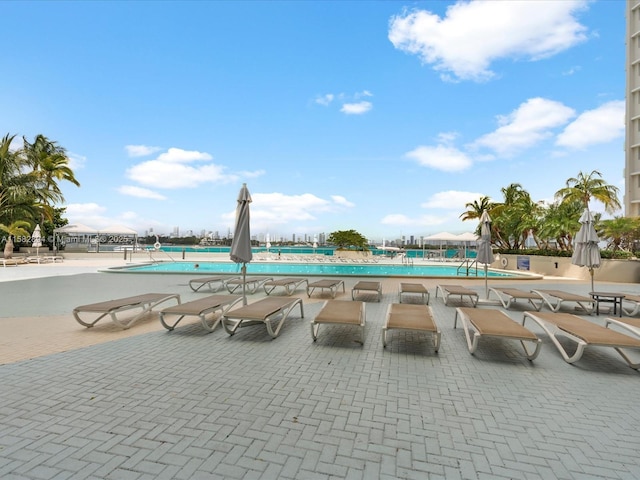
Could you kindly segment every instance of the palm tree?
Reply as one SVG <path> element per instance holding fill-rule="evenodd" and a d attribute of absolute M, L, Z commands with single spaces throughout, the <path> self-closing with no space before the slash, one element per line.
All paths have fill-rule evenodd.
<path fill-rule="evenodd" d="M 31 234 L 25 229 L 31 226 L 28 221 L 19 220 L 7 225 L 0 223 L 0 230 L 7 234 L 5 238 L 6 240 L 3 254 L 5 259 L 9 259 L 12 258 L 14 246 L 13 239 L 14 236 L 22 236 L 27 237 Z"/>
<path fill-rule="evenodd" d="M 613 213 L 622 207 L 618 198 L 618 188 L 605 182 L 602 178 L 601 172 L 594 170 L 588 174 L 580 172 L 576 178 L 569 178 L 566 182 L 566 186 L 556 192 L 555 197 L 562 202 L 568 201 L 579 200 L 585 209 L 589 209 L 589 202 L 593 199 L 600 201 L 604 205 L 606 213 Z"/>
<path fill-rule="evenodd" d="M 33 204 L 33 175 L 27 170 L 25 170 L 24 160 L 20 155 L 20 151 L 11 151 L 11 144 L 15 136 L 7 134 L 0 141 L 0 223 L 8 225 L 15 220 L 36 218 L 34 215 L 36 210 Z"/>
<path fill-rule="evenodd" d="M 490 197 L 486 196 L 482 196 L 479 200 L 475 200 L 472 202 L 466 203 L 465 206 L 468 210 L 462 213 L 460 217 L 462 221 L 473 220 L 479 220 L 481 216 L 483 211 L 487 210 L 491 214 L 490 210 L 492 209 L 494 205 L 491 201 Z"/>
<path fill-rule="evenodd" d="M 64 203 L 64 197 L 59 185 L 60 181 L 68 181 L 77 186 L 81 186 L 69 165 L 69 160 L 66 154 L 66 150 L 43 135 L 37 134 L 32 144 L 23 136 L 24 145 L 23 152 L 27 165 L 33 170 L 34 190 L 38 206 L 41 210 L 41 220 L 52 218 L 52 208 L 55 203 Z"/>
<path fill-rule="evenodd" d="M 638 234 L 640 227 L 640 219 L 617 216 L 612 219 L 602 220 L 597 229 L 599 235 L 608 240 L 608 247 L 613 247 L 612 250 L 614 252 L 619 249 L 625 249 L 632 250 L 634 241 L 638 238 Z"/>

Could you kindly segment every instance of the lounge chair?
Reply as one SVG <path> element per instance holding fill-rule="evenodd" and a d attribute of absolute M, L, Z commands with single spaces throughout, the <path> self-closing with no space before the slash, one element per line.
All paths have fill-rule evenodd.
<path fill-rule="evenodd" d="M 196 278 L 189 281 L 189 286 L 195 293 L 206 287 L 210 292 L 214 293 L 226 287 L 228 281 L 240 278 L 239 276 L 222 275 L 218 276 L 215 276 Z"/>
<path fill-rule="evenodd" d="M 245 322 L 248 324 L 259 323 L 264 323 L 270 336 L 273 338 L 277 337 L 285 321 L 294 307 L 299 306 L 301 318 L 304 318 L 303 303 L 301 299 L 296 298 L 274 297 L 266 297 L 251 304 L 226 312 L 222 318 L 222 325 L 229 335 L 234 335 L 237 329 Z"/>
<path fill-rule="evenodd" d="M 535 312 L 524 312 L 523 326 L 528 318 L 539 324 L 545 331 L 567 363 L 573 363 L 580 360 L 587 346 L 601 346 L 614 348 L 630 366 L 636 370 L 640 368 L 640 363 L 633 363 L 622 349 L 640 349 L 640 339 L 632 337 L 599 325 L 573 314 L 567 313 Z M 563 336 L 575 342 L 577 347 L 574 353 L 569 355 L 556 336 Z"/>
<path fill-rule="evenodd" d="M 239 289 L 242 291 L 242 286 L 245 282 L 247 289 L 247 293 L 253 294 L 267 281 L 273 280 L 273 277 L 253 276 L 246 278 L 243 283 L 243 277 L 236 277 L 226 282 L 226 286 L 230 294 Z"/>
<path fill-rule="evenodd" d="M 24 260 L 28 263 L 35 263 L 39 264 L 44 263 L 55 263 L 59 260 L 61 263 L 64 257 L 56 255 L 46 255 L 42 256 L 29 256 Z"/>
<path fill-rule="evenodd" d="M 364 345 L 365 323 L 366 319 L 365 312 L 365 303 L 360 301 L 326 300 L 320 311 L 311 322 L 311 333 L 314 343 L 317 339 L 320 324 L 328 324 L 354 326 L 359 326 L 361 331 L 361 344 Z"/>
<path fill-rule="evenodd" d="M 558 312 L 565 302 L 574 302 L 584 310 L 587 314 L 591 314 L 594 311 L 595 303 L 592 298 L 574 294 L 558 290 L 549 290 L 535 289 L 531 291 L 538 294 L 542 297 L 545 304 L 554 312 Z"/>
<path fill-rule="evenodd" d="M 4 259 L 3 257 L 2 261 L 3 267 L 11 266 L 15 266 L 27 263 L 25 258 L 19 257 L 21 258 L 14 258 Z"/>
<path fill-rule="evenodd" d="M 499 288 L 495 287 L 493 288 L 489 288 L 489 292 L 494 294 L 502 304 L 505 309 L 509 309 L 514 305 L 518 303 L 518 300 L 524 300 L 528 301 L 529 305 L 534 308 L 535 311 L 540 311 L 544 301 L 542 296 L 536 292 L 530 291 L 528 292 L 523 290 L 512 288 Z"/>
<path fill-rule="evenodd" d="M 266 294 L 269 295 L 278 287 L 283 287 L 287 295 L 291 296 L 299 286 L 305 283 L 308 285 L 308 280 L 294 277 L 284 278 L 285 279 L 270 280 L 263 283 L 263 286 Z"/>
<path fill-rule="evenodd" d="M 372 281 L 359 281 L 352 289 L 352 300 L 355 300 L 356 295 L 363 291 L 375 292 L 377 296 L 377 301 L 380 302 L 382 295 L 382 287 L 380 282 Z"/>
<path fill-rule="evenodd" d="M 443 299 L 445 305 L 448 305 L 449 298 L 452 296 L 460 296 L 460 302 L 462 303 L 465 296 L 470 301 L 473 307 L 477 305 L 479 296 L 475 291 L 459 285 L 437 285 L 436 290 L 436 298 L 438 295 L 438 291 L 440 291 L 442 295 Z"/>
<path fill-rule="evenodd" d="M 625 294 L 623 301 L 623 305 L 622 309 L 625 314 L 629 316 L 635 316 L 640 310 L 640 295 L 631 295 Z M 631 305 L 629 306 L 625 306 L 625 302 Z"/>
<path fill-rule="evenodd" d="M 169 307 L 164 309 L 159 313 L 159 317 L 162 324 L 167 330 L 172 331 L 185 316 L 198 316 L 204 329 L 212 333 L 221 321 L 223 315 L 232 307 L 242 300 L 242 295 L 212 295 L 206 297 Z M 171 324 L 167 323 L 167 317 L 175 316 L 179 317 Z M 220 309 L 220 314 L 216 315 L 214 314 Z M 209 315 L 209 320 L 206 319 Z"/>
<path fill-rule="evenodd" d="M 114 323 L 123 329 L 127 329 L 132 326 L 135 322 L 150 312 L 155 307 L 160 304 L 170 300 L 176 300 L 179 305 L 180 301 L 180 294 L 154 293 L 148 293 L 119 299 L 112 300 L 76 307 L 73 311 L 73 315 L 77 322 L 88 328 L 92 327 L 100 320 L 106 316 L 109 315 Z M 125 319 L 118 318 L 119 314 L 125 311 L 138 308 L 142 308 L 141 312 L 131 318 Z M 97 318 L 91 320 L 93 321 L 80 319 L 80 313 L 98 314 Z"/>
<path fill-rule="evenodd" d="M 454 328 L 456 328 L 458 318 L 460 318 L 463 325 L 469 351 L 472 355 L 476 350 L 481 337 L 490 337 L 520 341 L 528 360 L 533 360 L 538 356 L 541 346 L 541 340 L 532 332 L 512 319 L 502 311 L 494 309 L 481 309 L 465 307 L 457 307 L 454 321 Z M 528 349 L 526 342 L 532 342 L 536 347 L 532 350 Z"/>
<path fill-rule="evenodd" d="M 388 306 L 385 323 L 382 329 L 382 339 L 383 349 L 387 344 L 387 331 L 393 329 L 397 329 L 422 332 L 430 334 L 433 340 L 435 352 L 438 352 L 441 338 L 441 333 L 435 322 L 431 308 L 427 305 L 405 304 L 393 303 Z"/>
<path fill-rule="evenodd" d="M 343 280 L 323 279 L 325 280 L 320 280 L 307 284 L 307 294 L 309 299 L 313 293 L 315 289 L 320 289 L 323 294 L 325 289 L 329 289 L 331 294 L 332 298 L 335 298 L 338 290 L 341 285 L 344 294 L 345 292 L 345 285 Z"/>
<path fill-rule="evenodd" d="M 635 336 L 640 337 L 640 319 L 636 318 L 605 318 L 605 327 L 609 328 L 610 323 L 618 326 L 633 334 Z"/>
<path fill-rule="evenodd" d="M 428 305 L 429 303 L 430 295 L 428 291 L 423 284 L 417 283 L 408 283 L 400 282 L 399 287 L 399 292 L 398 296 L 399 300 L 399 303 L 402 303 L 402 298 L 403 294 L 417 294 L 421 295 L 421 301 Z"/>

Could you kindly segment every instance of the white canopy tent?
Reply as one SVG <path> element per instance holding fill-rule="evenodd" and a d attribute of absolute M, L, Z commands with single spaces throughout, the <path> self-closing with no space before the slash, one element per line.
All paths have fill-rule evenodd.
<path fill-rule="evenodd" d="M 96 229 L 80 223 L 75 223 L 54 229 L 54 252 L 60 244 L 67 244 L 82 245 L 81 250 L 86 244 L 87 252 L 94 244 L 98 252 L 100 243 L 119 244 L 137 244 L 137 231 L 125 226 L 119 225 L 114 225 L 101 229 Z M 131 242 L 128 241 L 131 237 Z"/>
<path fill-rule="evenodd" d="M 423 238 L 425 242 L 430 242 L 439 243 L 440 249 L 440 257 L 443 258 L 443 244 L 446 244 L 447 242 L 460 241 L 459 237 L 457 235 L 447 232 L 440 232 Z"/>

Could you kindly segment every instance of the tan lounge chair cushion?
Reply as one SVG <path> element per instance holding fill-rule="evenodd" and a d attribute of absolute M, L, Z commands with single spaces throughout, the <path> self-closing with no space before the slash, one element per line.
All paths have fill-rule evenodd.
<path fill-rule="evenodd" d="M 502 311 L 493 309 L 481 309 L 462 307 L 460 309 L 467 317 L 479 334 L 496 337 L 505 337 L 519 339 L 527 339 L 535 341 L 539 339 L 536 335 L 526 328 L 512 319 Z"/>
<path fill-rule="evenodd" d="M 360 325 L 362 320 L 362 310 L 365 303 L 358 301 L 351 301 L 333 300 L 327 302 L 313 321 L 316 323 L 351 324 Z"/>
<path fill-rule="evenodd" d="M 405 304 L 397 304 L 392 304 L 387 323 L 387 328 L 392 329 L 399 329 L 416 330 L 432 332 L 438 331 L 436 325 L 432 316 L 431 311 L 427 305 Z"/>
<path fill-rule="evenodd" d="M 555 325 L 562 330 L 582 340 L 590 345 L 628 347 L 640 348 L 640 340 L 604 327 L 572 314 L 566 313 L 559 313 L 537 312 L 535 316 Z"/>

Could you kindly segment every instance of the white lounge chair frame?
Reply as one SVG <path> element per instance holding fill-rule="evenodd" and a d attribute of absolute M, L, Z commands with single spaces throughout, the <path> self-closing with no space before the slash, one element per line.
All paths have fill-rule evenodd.
<path fill-rule="evenodd" d="M 307 294 L 309 299 L 313 293 L 315 289 L 320 289 L 323 294 L 325 289 L 329 289 L 331 294 L 332 298 L 336 297 L 339 287 L 342 286 L 343 293 L 345 293 L 345 285 L 343 280 L 338 280 L 324 279 L 307 284 Z"/>
<path fill-rule="evenodd" d="M 487 337 L 515 340 L 519 341 L 523 348 L 527 359 L 532 361 L 538 356 L 541 346 L 541 340 L 532 332 L 515 321 L 502 311 L 494 309 L 481 309 L 465 307 L 457 307 L 454 319 L 454 330 L 457 326 L 457 321 L 460 317 L 464 330 L 469 352 L 472 354 L 476 351 L 480 338 Z M 535 348 L 531 350 L 527 347 L 527 343 L 533 343 Z"/>
<path fill-rule="evenodd" d="M 212 333 L 220 323 L 223 316 L 227 311 L 243 299 L 242 295 L 212 295 L 206 297 L 169 307 L 160 311 L 159 316 L 161 324 L 169 331 L 173 331 L 180 321 L 187 316 L 198 316 L 204 329 Z M 169 324 L 166 317 L 179 316 L 173 323 Z M 219 310 L 221 314 L 215 314 Z"/>
<path fill-rule="evenodd" d="M 546 312 L 524 312 L 523 326 L 528 318 L 533 320 L 545 330 L 565 361 L 571 364 L 581 359 L 586 348 L 590 346 L 601 346 L 614 348 L 630 367 L 637 370 L 640 368 L 640 363 L 633 362 L 623 349 L 640 350 L 640 339 L 632 337 L 596 324 L 576 315 L 568 313 Z M 557 336 L 563 336 L 576 343 L 576 351 L 570 355 L 559 341 Z M 618 320 L 613 322 L 618 324 Z"/>
<path fill-rule="evenodd" d="M 22 258 L 12 258 L 6 259 L 2 258 L 1 260 L 2 260 L 3 267 L 12 266 L 16 266 L 27 263 L 25 258 L 20 257 Z"/>
<path fill-rule="evenodd" d="M 318 339 L 318 332 L 320 324 L 330 324 L 337 325 L 356 326 L 360 327 L 360 343 L 364 346 L 365 336 L 365 326 L 366 320 L 365 303 L 361 301 L 335 300 L 326 300 L 321 309 L 314 319 L 310 322 L 311 330 L 311 335 L 314 342 Z"/>
<path fill-rule="evenodd" d="M 370 292 L 375 292 L 377 296 L 377 301 L 380 302 L 382 295 L 382 287 L 381 282 L 373 281 L 359 281 L 352 289 L 352 300 L 355 300 L 356 295 L 363 291 Z"/>
<path fill-rule="evenodd" d="M 640 338 L 640 319 L 636 318 L 605 318 L 605 327 L 609 328 L 610 323 L 618 326 L 629 332 L 635 336 Z"/>
<path fill-rule="evenodd" d="M 273 280 L 273 277 L 269 277 L 251 276 L 253 277 L 248 277 L 243 281 L 243 277 L 237 277 L 226 282 L 226 286 L 228 291 L 232 294 L 237 290 L 242 288 L 243 283 L 245 283 L 247 288 L 246 293 L 252 294 L 256 292 L 264 283 L 268 281 Z"/>
<path fill-rule="evenodd" d="M 61 263 L 64 260 L 62 256 L 54 255 L 45 255 L 41 256 L 30 256 L 26 257 L 26 262 L 31 263 L 35 263 L 39 264 L 44 263 L 48 263 L 50 262 L 55 263 L 59 260 Z"/>
<path fill-rule="evenodd" d="M 437 353 L 439 349 L 441 341 L 441 332 L 435 321 L 431 307 L 427 305 L 407 304 L 391 303 L 388 307 L 384 325 L 382 328 L 382 344 L 385 349 L 387 345 L 387 336 L 388 330 L 396 329 L 423 332 L 429 334 L 433 340 L 435 352 Z"/>
<path fill-rule="evenodd" d="M 225 276 L 213 276 L 209 277 L 197 278 L 190 280 L 189 287 L 195 292 L 199 292 L 202 288 L 206 287 L 211 293 L 215 293 L 224 288 L 225 288 L 228 281 L 236 279 L 241 278 L 240 276 L 223 275 Z"/>
<path fill-rule="evenodd" d="M 461 304 L 466 296 L 471 303 L 473 307 L 476 307 L 479 297 L 478 293 L 472 290 L 467 288 L 460 285 L 436 285 L 436 299 L 438 295 L 438 290 L 442 294 L 443 300 L 445 305 L 448 305 L 449 298 L 452 296 L 459 296 Z"/>
<path fill-rule="evenodd" d="M 226 312 L 222 317 L 221 322 L 225 330 L 230 336 L 235 334 L 237 329 L 245 322 L 248 324 L 259 323 L 264 323 L 269 334 L 272 338 L 276 338 L 279 334 L 281 329 L 292 310 L 299 305 L 301 319 L 304 318 L 303 300 L 296 298 L 274 297 L 266 297 L 251 304 Z"/>
<path fill-rule="evenodd" d="M 499 288 L 495 287 L 493 288 L 489 288 L 489 294 L 493 293 L 499 300 L 505 309 L 509 309 L 514 305 L 518 303 L 518 300 L 526 300 L 535 311 L 540 311 L 544 303 L 543 297 L 539 294 L 533 291 L 528 292 L 526 291 L 513 288 Z"/>
<path fill-rule="evenodd" d="M 286 295 L 290 296 L 297 290 L 299 286 L 306 283 L 308 286 L 308 280 L 292 277 L 287 278 L 271 280 L 264 282 L 263 286 L 266 294 L 269 295 L 278 287 L 283 287 L 285 291 Z"/>
<path fill-rule="evenodd" d="M 171 300 L 175 300 L 180 304 L 180 294 L 154 293 L 148 293 L 135 296 L 117 299 L 91 304 L 79 306 L 73 310 L 73 315 L 77 322 L 86 327 L 91 329 L 99 320 L 109 315 L 114 324 L 124 329 L 128 329 L 138 320 L 152 311 L 153 308 L 163 303 Z M 119 314 L 125 311 L 140 308 L 141 312 L 131 318 L 125 320 L 118 318 Z M 87 313 L 98 314 L 97 318 L 90 320 L 83 320 L 80 316 L 81 313 Z"/>
<path fill-rule="evenodd" d="M 552 312 L 559 312 L 565 302 L 573 302 L 580 306 L 587 314 L 593 313 L 595 306 L 595 301 L 591 298 L 558 290 L 549 290 L 535 289 L 530 291 L 538 294 L 542 297 L 544 302 Z"/>
<path fill-rule="evenodd" d="M 403 294 L 417 294 L 421 295 L 422 302 L 427 305 L 429 304 L 430 296 L 429 292 L 423 284 L 419 283 L 414 283 L 400 282 L 399 285 L 398 299 L 399 303 L 403 303 L 402 298 Z"/>
<path fill-rule="evenodd" d="M 636 295 L 629 295 L 625 294 L 625 298 L 622 299 L 623 305 L 622 310 L 626 315 L 630 316 L 634 316 L 640 312 L 640 296 Z M 625 307 L 624 304 L 625 302 L 633 304 L 631 308 Z"/>

